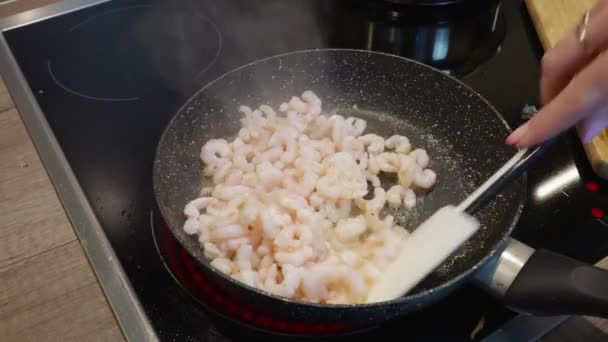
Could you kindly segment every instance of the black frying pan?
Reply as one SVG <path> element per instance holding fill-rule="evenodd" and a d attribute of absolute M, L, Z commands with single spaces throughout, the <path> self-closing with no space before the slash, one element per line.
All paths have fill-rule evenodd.
<path fill-rule="evenodd" d="M 517 151 L 502 142 L 511 130 L 498 112 L 478 94 L 455 79 L 425 65 L 400 57 L 367 51 L 349 50 L 315 50 L 287 54 L 266 59 L 241 67 L 221 77 L 205 87 L 188 101 L 170 122 L 159 143 L 154 168 L 154 188 L 160 211 L 176 238 L 198 262 L 202 270 L 215 284 L 272 315 L 305 322 L 343 323 L 371 325 L 418 310 L 441 299 L 473 277 L 482 266 L 494 263 L 498 260 L 522 211 L 525 195 L 525 177 L 518 178 L 505 188 L 498 197 L 476 214 L 482 225 L 478 233 L 408 295 L 393 301 L 361 305 L 325 305 L 284 299 L 242 284 L 213 268 L 203 254 L 196 239 L 185 234 L 182 229 L 184 221 L 183 209 L 186 203 L 197 196 L 201 188 L 202 166 L 199 157 L 201 146 L 209 139 L 234 136 L 238 130 L 241 116 L 237 109 L 240 104 L 256 107 L 265 103 L 277 108 L 280 103 L 310 88 L 323 100 L 324 112 L 340 109 L 342 116 L 353 115 L 364 117 L 369 123 L 366 131 L 388 136 L 395 134 L 407 135 L 414 145 L 426 148 L 431 158 L 431 168 L 439 174 L 437 183 L 416 212 L 408 227 L 412 228 L 445 204 L 458 204 Z M 504 298 L 533 313 L 559 314 L 574 313 L 608 315 L 608 275 L 598 269 L 550 254 L 536 251 L 516 279 Z M 536 279 L 539 272 L 550 278 Z"/>

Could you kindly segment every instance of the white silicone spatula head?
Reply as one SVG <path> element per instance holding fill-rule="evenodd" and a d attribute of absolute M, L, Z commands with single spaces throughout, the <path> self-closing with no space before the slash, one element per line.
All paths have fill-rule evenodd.
<path fill-rule="evenodd" d="M 544 145 L 531 150 L 525 149 L 521 150 L 506 163 L 475 191 L 456 207 L 451 205 L 443 207 L 422 223 L 406 240 L 399 255 L 385 270 L 375 282 L 368 293 L 367 302 L 369 303 L 390 300 L 403 296 L 409 292 L 451 255 L 459 249 L 480 227 L 478 220 L 473 217 L 472 213 L 485 203 L 499 191 L 501 187 L 525 169 L 528 164 L 549 145 Z"/>
<path fill-rule="evenodd" d="M 421 224 L 407 239 L 400 254 L 388 267 L 370 290 L 367 299 L 367 303 L 389 300 L 399 297 L 407 293 L 436 268 L 478 230 L 480 223 L 473 217 L 458 210 L 453 206 L 447 206 L 442 208 Z"/>

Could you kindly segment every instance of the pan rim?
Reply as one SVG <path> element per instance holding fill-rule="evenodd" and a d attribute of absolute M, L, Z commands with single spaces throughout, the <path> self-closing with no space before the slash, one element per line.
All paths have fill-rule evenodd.
<path fill-rule="evenodd" d="M 494 243 L 491 251 L 462 273 L 439 285 L 421 292 L 393 299 L 370 303 L 348 304 L 323 304 L 288 298 L 279 296 L 258 288 L 247 285 L 225 274 L 214 267 L 209 263 L 204 263 L 195 256 L 181 243 L 181 239 L 173 232 L 174 228 L 169 226 L 172 233 L 180 243 L 197 262 L 208 268 L 219 276 L 237 286 L 275 300 L 287 303 L 300 305 L 316 309 L 327 310 L 374 308 L 400 304 L 421 299 L 454 286 L 471 276 L 497 254 L 507 242 L 518 223 L 527 200 L 527 172 L 523 172 L 520 178 L 522 183 L 519 202 L 509 226 L 505 231 L 501 239 Z M 226 72 L 205 85 L 191 96 L 175 113 L 165 126 L 155 150 L 153 166 L 153 189 L 158 209 L 167 225 L 165 210 L 158 202 L 158 187 L 157 183 L 158 173 L 158 163 L 161 143 L 168 134 L 174 122 L 183 112 L 188 105 L 203 92 L 226 77 L 247 68 L 263 62 L 292 55 L 320 52 L 349 52 L 373 55 L 382 55 L 387 57 L 400 59 L 409 63 L 413 63 L 437 73 L 461 86 L 480 100 L 489 108 L 500 122 L 512 133 L 512 129 L 502 114 L 482 95 L 470 86 L 455 77 L 427 64 L 405 57 L 389 53 L 359 49 L 341 48 L 317 48 L 313 49 L 298 50 L 266 57 L 244 64 Z"/>

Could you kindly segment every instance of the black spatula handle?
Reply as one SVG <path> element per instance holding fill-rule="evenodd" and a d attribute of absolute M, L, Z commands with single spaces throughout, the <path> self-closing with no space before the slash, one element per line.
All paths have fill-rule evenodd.
<path fill-rule="evenodd" d="M 519 176 L 551 146 L 555 140 L 554 138 L 541 145 L 531 148 L 521 150 L 513 157 L 500 169 L 487 180 L 478 190 L 474 192 L 464 201 L 460 204 L 459 209 L 471 215 L 473 215 L 490 201 L 501 191 L 504 186 L 514 178 Z"/>

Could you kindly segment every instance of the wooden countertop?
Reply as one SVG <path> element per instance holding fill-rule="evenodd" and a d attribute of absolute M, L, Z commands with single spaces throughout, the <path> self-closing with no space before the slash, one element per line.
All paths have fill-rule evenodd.
<path fill-rule="evenodd" d="M 52 341 L 75 340 L 123 341 L 124 338 L 71 225 L 6 88 L 4 82 L 0 80 L 0 308 L 0 339 L 4 341 Z M 598 341 L 607 341 L 608 323 L 604 320 L 577 317 L 569 320 L 542 340 L 551 342 Z M 0 16 L 38 7 L 56 0 L 18 0 L 6 5 L 0 5 Z"/>

